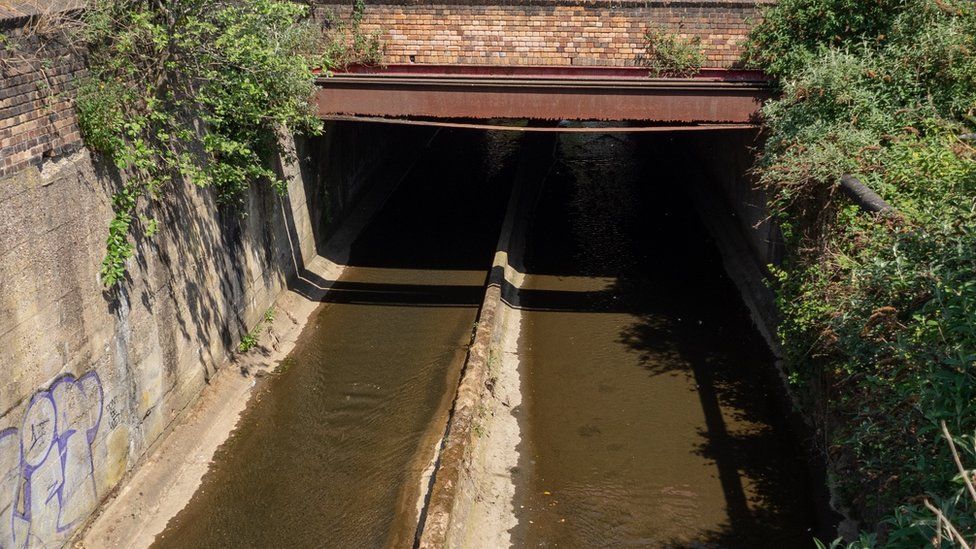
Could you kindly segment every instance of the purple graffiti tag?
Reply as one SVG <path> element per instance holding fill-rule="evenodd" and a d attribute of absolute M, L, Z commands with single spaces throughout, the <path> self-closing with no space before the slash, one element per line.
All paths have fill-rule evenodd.
<path fill-rule="evenodd" d="M 102 408 L 102 398 L 101 385 L 96 374 L 92 372 L 76 380 L 63 378 L 54 384 L 51 389 L 57 411 L 58 436 L 57 440 L 63 480 L 58 492 L 59 512 L 57 527 L 59 532 L 68 531 L 74 524 L 84 519 L 97 502 L 97 492 L 95 484 L 93 459 L 91 446 L 101 420 Z"/>
<path fill-rule="evenodd" d="M 21 548 L 62 544 L 73 528 L 93 511 L 98 502 L 92 448 L 101 421 L 104 396 L 100 379 L 94 371 L 77 378 L 69 375 L 59 378 L 47 389 L 34 394 L 26 407 L 20 429 L 11 428 L 0 432 L 0 495 L 12 495 L 12 500 L 0 499 L 0 549 L 7 546 Z"/>
<path fill-rule="evenodd" d="M 16 428 L 0 429 L 0 548 L 9 546 L 13 538 L 13 515 L 15 503 L 12 496 L 16 493 L 18 480 L 20 476 L 20 442 L 19 433 Z"/>

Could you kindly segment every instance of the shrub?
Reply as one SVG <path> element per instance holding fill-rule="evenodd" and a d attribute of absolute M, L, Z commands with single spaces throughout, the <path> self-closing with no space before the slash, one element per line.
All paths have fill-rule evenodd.
<path fill-rule="evenodd" d="M 782 95 L 764 108 L 767 139 L 757 173 L 787 240 L 788 255 L 777 271 L 777 294 L 784 318 L 781 328 L 790 376 L 825 435 L 824 450 L 841 496 L 870 525 L 875 523 L 877 536 L 866 535 L 864 544 L 913 548 L 930 543 L 945 524 L 921 503 L 928 498 L 971 539 L 976 532 L 973 500 L 962 497 L 958 473 L 941 436 L 940 421 L 947 421 L 961 448 L 972 449 L 976 420 L 976 150 L 957 136 L 972 130 L 976 99 L 976 6 L 969 0 L 879 0 L 868 2 L 840 0 L 784 0 L 767 11 L 765 21 L 753 30 L 748 58 L 779 78 Z M 857 210 L 837 193 L 838 178 L 845 172 L 859 177 L 901 212 L 897 217 L 878 216 Z"/>
<path fill-rule="evenodd" d="M 644 50 L 638 57 L 638 63 L 649 69 L 651 76 L 658 77 L 684 77 L 691 76 L 700 71 L 706 60 L 705 56 L 701 50 L 700 37 L 684 38 L 677 34 L 668 32 L 664 29 L 652 26 L 646 32 L 644 38 Z"/>
<path fill-rule="evenodd" d="M 94 0 L 88 7 L 79 33 L 89 52 L 90 80 L 81 85 L 76 104 L 85 142 L 126 174 L 127 184 L 113 202 L 117 216 L 111 223 L 101 277 L 111 287 L 125 276 L 125 261 L 135 253 L 128 235 L 135 220 L 144 219 L 147 233 L 155 232 L 155 221 L 135 211 L 175 189 L 171 184 L 177 177 L 211 189 L 221 204 L 240 204 L 250 184 L 262 180 L 281 192 L 285 188 L 267 162 L 281 151 L 278 131 L 315 132 L 319 126 L 310 102 L 314 91 L 313 54 L 319 35 L 307 18 L 307 8 L 285 0 L 253 0 L 246 2 L 226 2 L 219 0 L 175 0 L 168 2 L 143 2 L 139 0 Z"/>
<path fill-rule="evenodd" d="M 355 0 L 350 20 L 347 24 L 333 14 L 326 18 L 329 25 L 324 37 L 322 61 L 322 67 L 326 69 L 339 69 L 356 64 L 369 66 L 382 64 L 383 58 L 383 45 L 380 31 L 366 33 L 362 27 L 362 22 L 365 15 L 366 6 L 364 0 Z"/>

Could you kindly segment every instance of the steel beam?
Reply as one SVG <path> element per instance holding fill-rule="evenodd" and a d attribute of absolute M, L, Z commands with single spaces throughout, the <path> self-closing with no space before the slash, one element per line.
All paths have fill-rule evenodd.
<path fill-rule="evenodd" d="M 368 70 L 357 69 L 318 79 L 317 108 L 321 116 L 358 116 L 491 119 L 500 118 L 561 120 L 612 120 L 669 123 L 745 124 L 754 122 L 762 103 L 772 95 L 770 85 L 755 72 L 710 70 L 691 78 L 648 78 L 645 70 L 620 68 L 473 67 L 469 66 L 439 67 L 407 65 Z"/>

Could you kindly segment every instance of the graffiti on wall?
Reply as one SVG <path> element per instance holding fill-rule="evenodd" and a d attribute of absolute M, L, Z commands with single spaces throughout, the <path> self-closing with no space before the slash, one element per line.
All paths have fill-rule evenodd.
<path fill-rule="evenodd" d="M 48 389 L 39 391 L 30 398 L 19 426 L 0 430 L 0 549 L 59 545 L 64 542 L 73 529 L 93 511 L 98 501 L 95 482 L 92 446 L 101 421 L 103 400 L 102 385 L 96 373 L 92 371 L 78 378 L 69 375 L 58 379 Z"/>

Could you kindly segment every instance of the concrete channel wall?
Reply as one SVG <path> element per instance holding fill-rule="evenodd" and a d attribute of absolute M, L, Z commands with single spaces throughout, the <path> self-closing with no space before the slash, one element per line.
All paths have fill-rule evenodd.
<path fill-rule="evenodd" d="M 111 196 L 125 181 L 95 161 L 82 146 L 70 94 L 85 73 L 83 61 L 64 46 L 22 28 L 7 28 L 4 34 L 20 48 L 3 48 L 0 72 L 0 342 L 0 547 L 60 546 L 86 521 L 226 362 L 243 335 L 258 323 L 296 268 L 293 254 L 314 254 L 313 221 L 307 203 L 301 170 L 294 164 L 279 165 L 288 183 L 288 196 L 280 197 L 258 186 L 248 195 L 243 212 L 218 209 L 210 193 L 190 185 L 178 185 L 164 202 L 151 209 L 162 231 L 153 239 L 137 235 L 138 255 L 128 262 L 129 279 L 117 289 L 105 289 L 98 276 L 112 213 Z"/>
<path fill-rule="evenodd" d="M 23 19 L 0 21 L 12 47 L 0 48 L 0 417 L 0 547 L 56 547 L 68 542 L 172 428 L 215 376 L 228 370 L 242 336 L 259 324 L 280 295 L 317 253 L 317 243 L 357 200 L 374 166 L 411 149 L 395 143 L 418 141 L 409 129 L 359 128 L 330 124 L 324 137 L 306 141 L 284 140 L 294 159 L 275 161 L 289 191 L 280 197 L 265 185 L 255 184 L 240 209 L 219 207 L 208 190 L 177 182 L 148 213 L 159 221 L 160 232 L 154 237 L 136 233 L 137 255 L 128 262 L 128 278 L 119 288 L 105 288 L 98 279 L 115 193 L 126 179 L 91 156 L 81 142 L 70 94 L 85 73 L 84 62 L 66 48 L 17 26 L 29 22 Z M 338 154 L 345 160 L 331 167 L 325 160 Z"/>
<path fill-rule="evenodd" d="M 777 224 L 771 219 L 767 196 L 751 173 L 762 144 L 757 132 L 741 131 L 687 138 L 680 142 L 684 157 L 683 163 L 701 184 L 692 185 L 689 189 L 700 218 L 720 251 L 726 271 L 737 287 L 759 331 L 776 357 L 783 357 L 777 330 L 780 318 L 773 291 L 769 283 L 771 277 L 768 267 L 781 263 L 783 251 L 782 235 Z"/>
<path fill-rule="evenodd" d="M 313 226 L 298 168 L 285 165 L 289 194 L 282 199 L 265 189 L 254 189 L 247 198 L 246 217 L 218 209 L 209 193 L 187 185 L 154 211 L 162 231 L 153 239 L 140 238 L 139 254 L 128 263 L 129 280 L 117 289 L 105 289 L 98 280 L 108 222 L 112 218 L 111 194 L 120 182 L 99 172 L 88 153 L 83 150 L 0 179 L 0 356 L 5 369 L 0 392 L 0 538 L 4 545 L 56 546 L 81 524 L 221 368 L 245 333 L 257 325 L 296 269 L 293 254 L 314 255 Z"/>

